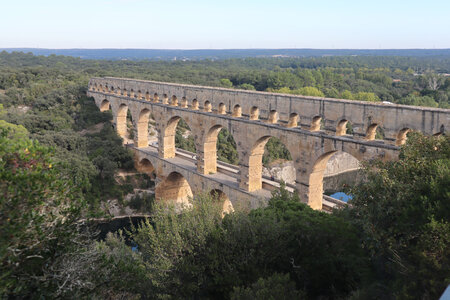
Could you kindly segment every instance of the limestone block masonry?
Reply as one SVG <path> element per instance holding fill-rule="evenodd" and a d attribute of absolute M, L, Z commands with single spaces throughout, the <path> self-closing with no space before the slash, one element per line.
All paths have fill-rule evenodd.
<path fill-rule="evenodd" d="M 201 181 L 203 190 L 208 187 L 227 193 L 233 205 L 242 205 L 252 208 L 260 204 L 262 181 L 262 158 L 265 144 L 271 136 L 280 139 L 291 153 L 296 171 L 296 187 L 301 199 L 315 209 L 322 209 L 323 177 L 328 159 L 336 152 L 346 152 L 361 161 L 377 158 L 384 160 L 397 159 L 399 147 L 406 141 L 408 131 L 418 131 L 431 135 L 445 134 L 450 125 L 450 110 L 324 98 L 299 96 L 149 81 L 107 77 L 90 79 L 87 95 L 92 97 L 101 111 L 111 109 L 115 126 L 119 135 L 125 136 L 127 112 L 131 113 L 134 132 L 134 147 L 138 153 L 148 146 L 148 125 L 150 114 L 155 120 L 158 133 L 158 153 L 150 162 L 155 170 L 159 185 L 170 188 L 172 194 L 189 194 L 186 187 L 199 186 L 199 182 L 190 182 L 190 178 Z M 235 138 L 239 159 L 239 170 L 233 183 L 225 184 L 227 191 L 223 191 L 214 176 L 217 170 L 216 146 L 218 132 L 225 127 Z M 196 147 L 196 169 L 186 173 L 186 168 L 178 170 L 175 164 L 167 164 L 176 158 L 175 129 L 181 118 L 191 127 Z M 375 134 L 380 127 L 384 136 Z M 185 181 L 179 176 L 171 173 L 181 174 Z M 169 183 L 164 181 L 174 179 Z"/>

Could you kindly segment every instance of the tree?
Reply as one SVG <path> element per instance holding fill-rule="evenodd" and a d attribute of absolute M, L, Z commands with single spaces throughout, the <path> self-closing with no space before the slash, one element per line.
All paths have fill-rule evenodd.
<path fill-rule="evenodd" d="M 419 106 L 436 107 L 439 105 L 438 104 L 432 97 L 428 96 L 419 96 L 412 94 L 404 98 L 398 100 L 398 104 L 410 105 Z"/>
<path fill-rule="evenodd" d="M 368 92 L 359 92 L 353 95 L 353 99 L 358 100 L 366 101 L 371 102 L 379 102 L 380 100 L 378 96 L 374 93 Z"/>
<path fill-rule="evenodd" d="M 0 298 L 27 297 L 33 294 L 37 297 L 50 295 L 53 289 L 52 282 L 46 277 L 45 269 L 51 265 L 56 258 L 64 253 L 74 245 L 72 240 L 76 234 L 76 221 L 80 214 L 83 198 L 79 191 L 72 183 L 70 179 L 62 177 L 58 166 L 53 163 L 51 156 L 51 149 L 42 146 L 24 137 L 21 131 L 12 131 L 8 129 L 15 126 L 11 124 L 0 130 L 0 204 Z"/>
<path fill-rule="evenodd" d="M 294 93 L 302 95 L 309 96 L 324 97 L 324 94 L 319 89 L 315 87 L 310 87 L 309 86 L 301 88 L 297 90 L 296 89 Z"/>
<path fill-rule="evenodd" d="M 294 282 L 289 279 L 289 274 L 283 275 L 276 273 L 268 278 L 259 278 L 257 282 L 253 283 L 250 287 L 238 287 L 234 288 L 230 298 L 233 300 L 251 300 L 256 299 L 267 300 L 278 299 L 282 300 L 301 299 L 306 299 L 305 295 L 300 291 L 298 291 Z"/>
<path fill-rule="evenodd" d="M 350 211 L 351 218 L 362 230 L 364 247 L 369 253 L 380 280 L 388 287 L 389 294 L 406 299 L 434 299 L 439 297 L 450 281 L 450 137 L 427 137 L 417 133 L 411 133 L 408 138 L 406 145 L 402 147 L 398 161 L 384 163 L 379 161 L 368 164 L 364 169 L 367 180 L 354 187 L 350 192 L 354 195 L 351 203 L 353 207 Z"/>
<path fill-rule="evenodd" d="M 221 79 L 220 80 L 220 85 L 223 87 L 227 88 L 231 88 L 233 87 L 233 83 L 227 78 L 223 78 Z"/>

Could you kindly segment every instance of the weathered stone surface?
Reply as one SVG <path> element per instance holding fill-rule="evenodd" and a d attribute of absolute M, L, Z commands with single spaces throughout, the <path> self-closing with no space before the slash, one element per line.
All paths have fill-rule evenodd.
<path fill-rule="evenodd" d="M 296 173 L 296 171 L 294 165 L 292 161 L 288 161 L 274 166 L 268 167 L 263 167 L 262 175 L 264 176 L 271 177 L 273 176 L 276 181 L 283 181 L 286 183 L 295 185 Z"/>
<path fill-rule="evenodd" d="M 450 110 L 363 102 L 357 101 L 308 97 L 177 84 L 114 78 L 91 78 L 88 95 L 93 97 L 100 110 L 112 109 L 116 131 L 123 137 L 126 133 L 126 121 L 127 109 L 131 112 L 135 134 L 135 146 L 144 147 L 148 144 L 148 124 L 149 114 L 153 115 L 158 136 L 159 158 L 168 160 L 175 157 L 175 129 L 181 117 L 189 126 L 197 149 L 197 170 L 182 174 L 191 187 L 193 195 L 198 192 L 198 187 L 193 188 L 189 177 L 199 178 L 194 184 L 204 189 L 209 183 L 208 175 L 215 173 L 217 169 L 216 147 L 217 135 L 222 127 L 228 129 L 236 142 L 239 159 L 239 188 L 225 192 L 233 203 L 232 193 L 251 204 L 260 203 L 252 200 L 251 194 L 261 189 L 262 157 L 265 145 L 270 137 L 276 137 L 282 141 L 291 154 L 296 174 L 296 186 L 302 200 L 315 209 L 322 209 L 323 179 L 328 160 L 336 153 L 345 152 L 359 160 L 378 158 L 385 160 L 397 159 L 399 145 L 405 141 L 408 130 L 416 130 L 428 134 L 444 133 L 450 125 Z M 160 162 L 152 162 L 157 176 L 170 176 L 170 172 L 178 172 L 177 168 Z M 383 127 L 386 139 L 374 141 L 374 130 L 379 126 Z M 354 134 L 350 136 L 345 133 L 344 121 L 351 122 Z"/>

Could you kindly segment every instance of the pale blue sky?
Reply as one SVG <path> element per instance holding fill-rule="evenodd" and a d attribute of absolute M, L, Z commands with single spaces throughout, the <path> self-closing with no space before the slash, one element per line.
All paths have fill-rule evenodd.
<path fill-rule="evenodd" d="M 157 48 L 172 49 L 249 48 L 396 48 L 450 48 L 450 0 L 380 0 L 374 1 L 332 0 L 280 0 L 276 1 L 258 0 L 235 0 L 221 1 L 193 0 L 187 1 L 171 0 L 0 0 L 0 48 L 11 47 L 68 48 Z"/>

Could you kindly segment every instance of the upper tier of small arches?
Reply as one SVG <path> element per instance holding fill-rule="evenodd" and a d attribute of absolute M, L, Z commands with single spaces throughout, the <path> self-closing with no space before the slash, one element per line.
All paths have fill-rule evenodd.
<path fill-rule="evenodd" d="M 89 90 L 146 101 L 195 110 L 222 115 L 227 115 L 237 118 L 247 118 L 253 121 L 286 127 L 287 128 L 299 128 L 315 132 L 322 132 L 339 136 L 347 136 L 351 138 L 357 138 L 369 141 L 377 140 L 378 142 L 393 143 L 398 146 L 404 144 L 408 133 L 415 129 L 403 125 L 397 130 L 387 135 L 383 127 L 383 123 L 378 120 L 370 120 L 363 128 L 358 128 L 362 126 L 351 121 L 350 117 L 340 118 L 333 120 L 325 120 L 323 114 L 312 115 L 310 118 L 302 118 L 300 111 L 281 116 L 276 109 L 271 109 L 262 116 L 259 106 L 252 106 L 243 111 L 242 103 L 234 104 L 233 107 L 227 107 L 226 103 L 221 102 L 214 108 L 213 102 L 208 100 L 200 102 L 198 99 L 188 99 L 184 96 L 180 97 L 176 95 L 160 94 L 148 90 L 144 90 L 115 86 L 107 83 L 103 84 L 97 84 L 96 82 L 89 85 Z M 444 124 L 432 134 L 438 135 L 444 133 Z M 359 129 L 355 131 L 355 126 Z"/>

